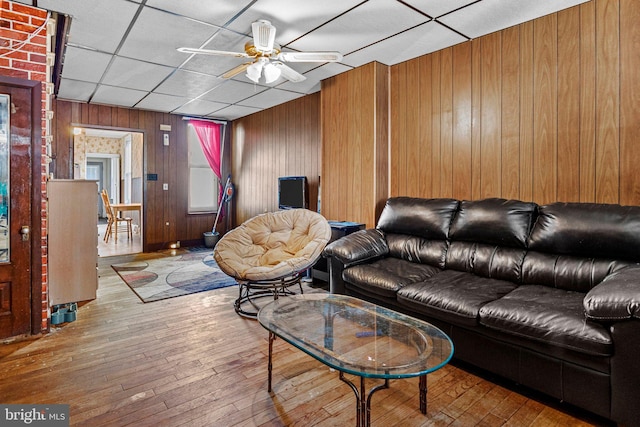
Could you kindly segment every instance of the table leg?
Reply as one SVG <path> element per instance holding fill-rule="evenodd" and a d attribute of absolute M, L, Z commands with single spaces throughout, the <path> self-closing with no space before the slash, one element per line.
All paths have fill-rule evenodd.
<path fill-rule="evenodd" d="M 272 358 L 273 346 L 273 342 L 275 339 L 275 335 L 273 332 L 269 332 L 269 336 L 268 357 L 268 392 L 270 393 L 272 390 Z"/>
<path fill-rule="evenodd" d="M 373 394 L 380 389 L 385 389 L 389 387 L 389 380 L 385 378 L 385 382 L 371 389 L 367 395 L 365 385 L 365 378 L 360 376 L 360 389 L 352 382 L 344 377 L 344 372 L 339 372 L 339 379 L 348 384 L 354 392 L 356 399 L 356 427 L 370 427 L 371 399 Z"/>
<path fill-rule="evenodd" d="M 360 413 L 357 415 L 361 418 L 358 421 L 358 425 L 361 425 L 365 427 L 368 427 L 370 423 L 370 409 L 367 403 L 369 402 L 366 395 L 365 384 L 365 378 L 360 376 L 360 394 L 359 398 L 360 402 L 359 406 L 360 408 Z"/>
<path fill-rule="evenodd" d="M 426 375 L 423 375 L 419 377 L 419 391 L 420 405 L 420 409 L 421 413 L 426 414 L 427 410 L 427 382 Z"/>

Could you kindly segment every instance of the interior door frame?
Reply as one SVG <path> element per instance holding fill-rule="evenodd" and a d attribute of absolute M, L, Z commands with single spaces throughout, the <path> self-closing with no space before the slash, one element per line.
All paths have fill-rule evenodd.
<path fill-rule="evenodd" d="M 0 75 L 0 84 L 31 90 L 31 126 L 32 130 L 30 143 L 31 149 L 31 230 L 30 234 L 31 254 L 30 266 L 31 270 L 31 335 L 36 335 L 42 332 L 43 311 L 42 306 L 43 298 L 42 277 L 43 273 L 42 266 L 42 191 L 43 184 L 41 171 L 42 133 L 42 87 L 41 82 Z"/>
<path fill-rule="evenodd" d="M 147 223 L 147 215 L 148 209 L 146 209 L 147 203 L 147 135 L 145 129 L 113 126 L 108 126 L 92 124 L 88 124 L 84 122 L 70 122 L 70 128 L 85 128 L 101 130 L 109 130 L 141 134 L 143 139 L 142 146 L 142 175 L 141 179 L 142 191 L 142 204 L 143 208 L 140 216 L 142 239 L 142 252 L 148 252 L 147 241 L 147 234 L 146 227 L 143 225 Z M 73 145 L 73 135 L 71 135 L 71 161 L 69 167 L 71 177 L 73 177 L 73 164 L 74 160 Z"/>
<path fill-rule="evenodd" d="M 105 174 L 110 178 L 103 183 L 109 194 L 112 203 L 120 203 L 121 185 L 120 183 L 121 179 L 120 162 L 121 156 L 118 154 L 98 153 L 88 152 L 85 155 L 85 171 L 89 159 L 100 159 L 105 160 L 105 166 L 108 166 L 108 173 L 106 169 L 103 173 L 103 179 Z"/>

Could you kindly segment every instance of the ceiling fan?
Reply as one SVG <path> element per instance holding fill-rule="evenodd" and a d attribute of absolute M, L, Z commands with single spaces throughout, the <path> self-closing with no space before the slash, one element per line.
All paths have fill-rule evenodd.
<path fill-rule="evenodd" d="M 329 51 L 321 52 L 282 52 L 279 45 L 275 41 L 276 29 L 268 20 L 259 20 L 252 23 L 253 42 L 247 42 L 244 47 L 244 52 L 234 52 L 184 47 L 176 49 L 182 53 L 201 54 L 217 56 L 227 56 L 252 59 L 222 74 L 224 78 L 231 78 L 245 71 L 248 78 L 256 83 L 260 82 L 260 77 L 264 74 L 264 81 L 268 84 L 273 83 L 281 76 L 293 82 L 305 81 L 306 77 L 283 63 L 286 62 L 336 62 L 342 60 L 343 56 L 338 52 Z"/>

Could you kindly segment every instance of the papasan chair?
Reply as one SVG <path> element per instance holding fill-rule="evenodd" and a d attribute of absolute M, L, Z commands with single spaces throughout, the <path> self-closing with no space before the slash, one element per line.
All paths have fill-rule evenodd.
<path fill-rule="evenodd" d="M 221 270 L 231 277 L 235 278 L 239 285 L 239 295 L 234 304 L 236 312 L 243 317 L 256 318 L 259 307 L 253 299 L 272 295 L 275 300 L 280 296 L 294 293 L 288 288 L 297 284 L 302 292 L 301 275 L 318 260 L 331 235 L 330 225 L 322 215 L 306 209 L 291 209 L 275 212 L 262 214 L 249 219 L 236 228 L 228 232 L 219 240 L 214 249 L 214 258 Z"/>

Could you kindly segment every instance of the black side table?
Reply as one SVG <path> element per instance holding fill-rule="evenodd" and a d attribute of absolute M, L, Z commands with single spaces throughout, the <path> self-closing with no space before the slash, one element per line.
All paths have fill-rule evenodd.
<path fill-rule="evenodd" d="M 340 238 L 357 231 L 365 229 L 366 225 L 367 224 L 347 221 L 328 221 L 332 230 L 332 235 L 330 242 L 334 241 Z M 320 258 L 316 264 L 312 267 L 312 278 L 318 280 L 329 283 L 329 275 L 327 261 L 325 258 Z"/>

